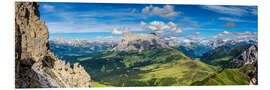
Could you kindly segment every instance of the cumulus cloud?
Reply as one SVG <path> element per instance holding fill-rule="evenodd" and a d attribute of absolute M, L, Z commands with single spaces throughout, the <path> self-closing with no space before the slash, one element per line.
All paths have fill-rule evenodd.
<path fill-rule="evenodd" d="M 177 27 L 177 24 L 173 23 L 174 22 L 169 22 L 168 25 L 172 27 Z"/>
<path fill-rule="evenodd" d="M 159 16 L 165 18 L 171 19 L 179 15 L 181 12 L 177 12 L 175 11 L 173 6 L 169 5 L 165 5 L 165 6 L 161 8 L 159 7 L 155 7 L 151 5 L 150 6 L 146 6 L 146 7 L 142 9 L 142 14 L 146 15 L 155 16 Z"/>
<path fill-rule="evenodd" d="M 228 28 L 233 28 L 237 26 L 235 23 L 229 22 L 231 23 L 227 23 L 222 26 Z"/>
<path fill-rule="evenodd" d="M 203 9 L 205 9 L 215 12 L 225 14 L 238 16 L 251 15 L 257 15 L 256 10 L 258 9 L 255 7 L 245 8 L 241 7 L 229 6 L 225 6 L 209 5 L 205 5 L 207 6 L 202 6 Z"/>
<path fill-rule="evenodd" d="M 178 29 L 178 25 L 172 22 L 168 22 L 167 24 L 161 21 L 153 21 L 149 23 L 141 22 L 141 23 L 140 25 L 144 26 L 144 29 L 154 31 L 156 33 L 162 33 L 167 30 L 171 32 L 169 33 L 179 33 L 183 32 L 179 27 Z"/>
<path fill-rule="evenodd" d="M 122 27 L 124 28 L 113 28 L 112 33 L 113 34 L 118 35 L 123 34 L 127 32 L 129 32 L 130 29 L 126 27 Z"/>
<path fill-rule="evenodd" d="M 148 27 L 149 30 L 158 31 L 162 31 L 166 30 L 170 28 L 170 26 L 165 24 L 164 22 L 158 21 L 154 21 L 149 23 L 149 29 Z"/>
<path fill-rule="evenodd" d="M 230 33 L 231 32 L 225 31 L 222 33 L 226 35 Z"/>
<path fill-rule="evenodd" d="M 183 30 L 175 28 L 174 28 L 172 29 L 171 29 L 170 33 L 182 33 L 183 31 Z"/>

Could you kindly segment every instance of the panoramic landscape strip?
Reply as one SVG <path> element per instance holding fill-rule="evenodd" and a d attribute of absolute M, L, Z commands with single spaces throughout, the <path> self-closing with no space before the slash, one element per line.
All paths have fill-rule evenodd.
<path fill-rule="evenodd" d="M 192 5 L 170 4 L 146 4 L 90 3 L 52 2 L 15 2 L 15 9 L 15 88 L 81 88 L 104 87 L 129 87 L 162 86 L 206 86 L 229 85 L 258 85 L 258 23 L 257 6 L 223 5 Z"/>

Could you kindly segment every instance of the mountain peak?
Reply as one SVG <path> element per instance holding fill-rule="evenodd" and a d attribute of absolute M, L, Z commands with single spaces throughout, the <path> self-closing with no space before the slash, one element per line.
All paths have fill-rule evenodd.
<path fill-rule="evenodd" d="M 164 40 L 160 39 L 160 38 L 153 34 L 139 34 L 129 32 L 125 33 L 125 34 L 123 38 L 122 37 L 118 45 L 114 48 L 111 50 L 120 51 L 131 51 L 129 50 L 141 51 L 147 48 L 168 48 L 168 47 L 164 42 Z"/>

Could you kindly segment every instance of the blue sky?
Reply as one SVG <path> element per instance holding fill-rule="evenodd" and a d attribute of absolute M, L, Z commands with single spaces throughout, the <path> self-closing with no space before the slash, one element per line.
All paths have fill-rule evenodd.
<path fill-rule="evenodd" d="M 172 4 L 168 5 L 158 4 L 130 4 L 88 3 L 60 3 L 54 2 L 50 3 L 40 2 L 40 13 L 41 19 L 45 20 L 47 25 L 49 29 L 50 34 L 61 33 L 92 33 L 101 32 L 110 33 L 106 36 L 113 36 L 118 37 L 125 32 L 129 31 L 134 32 L 140 32 L 159 31 L 159 33 L 165 33 L 170 36 L 173 37 L 185 38 L 190 37 L 210 38 L 227 37 L 234 38 L 238 35 L 247 35 L 244 37 L 254 37 L 254 35 L 257 35 L 258 25 L 257 6 L 230 6 L 196 5 L 178 5 Z M 93 35 L 97 37 L 102 34 L 98 34 L 98 33 Z M 172 32 L 174 33 L 167 33 Z"/>

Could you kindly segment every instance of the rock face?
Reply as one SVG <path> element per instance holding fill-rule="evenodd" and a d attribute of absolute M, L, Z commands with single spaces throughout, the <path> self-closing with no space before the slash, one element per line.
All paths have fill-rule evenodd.
<path fill-rule="evenodd" d="M 234 59 L 230 61 L 230 64 L 234 67 L 240 67 L 246 64 L 251 64 L 255 67 L 254 70 L 253 70 L 249 73 L 250 81 L 250 85 L 258 85 L 258 47 L 257 45 L 253 45 L 250 47 L 240 55 Z"/>
<path fill-rule="evenodd" d="M 41 21 L 38 9 L 39 4 L 35 2 L 16 2 L 15 5 L 15 65 L 15 88 L 31 88 L 54 87 L 90 87 L 90 77 L 81 65 L 75 64 L 72 69 L 69 64 L 65 64 L 65 62 L 58 59 L 51 52 L 49 48 L 48 35 L 48 29 L 44 21 Z"/>
<path fill-rule="evenodd" d="M 167 45 L 170 47 L 173 47 L 181 45 L 180 44 L 174 41 L 170 40 L 166 40 L 165 43 Z"/>
<path fill-rule="evenodd" d="M 168 46 L 164 43 L 163 42 L 165 41 L 163 41 L 156 36 L 157 35 L 151 34 L 135 34 L 130 32 L 126 32 L 124 37 L 120 40 L 119 44 L 114 48 L 113 49 L 113 50 L 118 51 L 131 51 L 129 50 L 141 51 L 145 49 L 158 48 L 168 48 Z"/>
<path fill-rule="evenodd" d="M 258 64 L 256 61 L 254 65 L 255 69 L 249 74 L 250 80 L 250 85 L 258 85 Z"/>
<path fill-rule="evenodd" d="M 233 66 L 236 67 L 240 67 L 246 64 L 250 64 L 257 63 L 258 59 L 258 47 L 257 45 L 253 45 L 250 47 L 240 55 L 229 62 L 233 63 Z"/>

